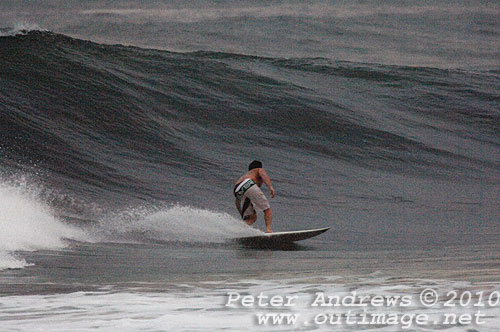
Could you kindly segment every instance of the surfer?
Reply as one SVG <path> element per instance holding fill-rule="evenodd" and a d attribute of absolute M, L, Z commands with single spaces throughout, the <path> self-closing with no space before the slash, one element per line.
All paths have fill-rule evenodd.
<path fill-rule="evenodd" d="M 252 225 L 257 219 L 257 214 L 255 208 L 260 211 L 264 211 L 264 216 L 266 227 L 266 232 L 271 234 L 272 216 L 272 211 L 269 203 L 266 197 L 260 188 L 264 182 L 270 190 L 270 195 L 273 199 L 275 196 L 275 192 L 270 179 L 266 172 L 262 167 L 262 162 L 255 160 L 249 164 L 249 170 L 246 174 L 239 178 L 234 187 L 235 203 L 238 210 L 242 218 L 248 225 Z M 243 205 L 241 203 L 243 199 Z"/>

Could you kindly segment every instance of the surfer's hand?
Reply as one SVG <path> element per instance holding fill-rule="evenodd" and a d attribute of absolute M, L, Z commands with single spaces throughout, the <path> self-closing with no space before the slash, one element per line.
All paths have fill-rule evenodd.
<path fill-rule="evenodd" d="M 275 191 L 273 187 L 271 187 L 270 190 L 270 195 L 273 199 L 275 196 Z"/>

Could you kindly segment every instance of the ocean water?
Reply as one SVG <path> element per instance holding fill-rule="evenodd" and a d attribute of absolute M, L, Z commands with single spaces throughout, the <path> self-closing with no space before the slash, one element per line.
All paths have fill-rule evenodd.
<path fill-rule="evenodd" d="M 276 331 L 435 331 L 497 331 L 500 324 L 500 223 L 500 5 L 494 1 L 270 1 L 12 1 L 0 1 L 0 327 L 7 331 Z M 231 189 L 252 159 L 262 160 L 278 194 L 271 201 L 274 231 L 331 227 L 327 233 L 294 245 L 271 250 L 243 247 L 231 241 L 238 237 L 259 234 L 264 230 L 263 215 L 252 228 L 239 221 Z M 346 301 L 337 306 L 314 305 L 318 296 L 337 296 Z M 274 296 L 292 299 L 290 306 L 265 302 Z M 402 305 L 376 304 L 379 299 L 404 299 Z M 439 295 L 435 303 L 425 303 L 427 288 Z M 386 315 L 384 320 L 371 320 L 374 315 Z"/>

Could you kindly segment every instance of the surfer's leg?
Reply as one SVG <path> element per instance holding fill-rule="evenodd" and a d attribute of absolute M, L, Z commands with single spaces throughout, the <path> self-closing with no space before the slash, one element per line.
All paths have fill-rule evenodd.
<path fill-rule="evenodd" d="M 272 226 L 272 212 L 271 208 L 269 208 L 264 211 L 264 215 L 266 227 L 266 233 L 272 233 L 271 224 Z"/>
<path fill-rule="evenodd" d="M 258 214 L 254 213 L 250 215 L 245 218 L 244 221 L 249 225 L 250 225 L 254 224 L 257 219 L 257 215 Z"/>
<path fill-rule="evenodd" d="M 272 220 L 272 212 L 268 201 L 264 194 L 258 186 L 254 185 L 248 189 L 245 193 L 245 197 L 250 199 L 252 208 L 255 206 L 258 211 L 263 211 L 266 225 L 266 232 L 271 234 L 272 230 L 271 228 Z M 254 212 L 255 214 L 255 209 Z"/>
<path fill-rule="evenodd" d="M 242 208 L 242 215 L 243 219 L 248 225 L 252 225 L 256 221 L 257 217 L 257 214 L 250 199 L 246 197 Z"/>

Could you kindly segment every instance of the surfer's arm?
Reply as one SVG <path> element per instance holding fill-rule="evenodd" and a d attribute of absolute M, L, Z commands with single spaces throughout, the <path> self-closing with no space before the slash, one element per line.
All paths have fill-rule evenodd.
<path fill-rule="evenodd" d="M 275 196 L 275 191 L 271 182 L 270 178 L 267 174 L 265 170 L 262 168 L 260 168 L 259 171 L 259 175 L 267 186 L 269 188 L 271 197 L 274 198 Z"/>

